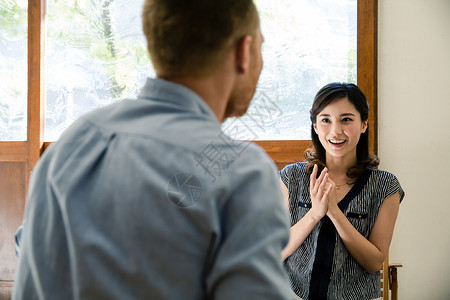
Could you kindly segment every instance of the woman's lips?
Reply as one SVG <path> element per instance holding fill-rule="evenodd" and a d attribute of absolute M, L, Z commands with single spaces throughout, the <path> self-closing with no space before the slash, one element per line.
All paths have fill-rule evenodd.
<path fill-rule="evenodd" d="M 330 141 L 329 139 L 329 142 L 332 146 L 336 148 L 340 148 L 345 144 L 346 140 L 331 139 Z"/>

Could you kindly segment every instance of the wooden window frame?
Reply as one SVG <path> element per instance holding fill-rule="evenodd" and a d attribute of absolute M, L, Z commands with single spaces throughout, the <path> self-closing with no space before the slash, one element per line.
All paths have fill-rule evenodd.
<path fill-rule="evenodd" d="M 27 119 L 27 141 L 0 141 L 0 175 L 1 179 L 0 186 L 0 244 L 2 244 L 0 266 L 0 294 L 8 298 L 12 292 L 14 275 L 17 262 L 14 252 L 14 233 L 22 221 L 29 176 L 43 149 L 44 145 L 43 135 L 44 131 L 44 68 L 44 42 L 45 0 L 28 0 L 28 46 Z"/>
<path fill-rule="evenodd" d="M 44 141 L 44 67 L 45 11 L 45 0 L 29 1 L 29 41 L 28 108 L 28 144 L 29 172 L 49 143 Z M 370 108 L 369 117 L 369 151 L 377 155 L 377 22 L 378 0 L 357 0 L 357 84 L 365 94 L 368 100 Z M 272 158 L 280 169 L 287 164 L 304 160 L 304 151 L 312 146 L 311 140 L 262 140 L 254 142 L 263 148 Z"/>
<path fill-rule="evenodd" d="M 368 123 L 369 123 L 369 151 L 377 155 L 377 57 L 377 24 L 378 0 L 357 0 L 357 83 L 366 96 L 370 107 Z M 288 164 L 300 161 L 304 161 L 304 154 L 305 150 L 312 147 L 312 140 L 278 140 L 276 141 L 256 141 L 255 143 L 261 146 L 272 158 L 280 169 Z"/>
<path fill-rule="evenodd" d="M 10 180 L 3 189 L 9 192 L 9 184 L 14 187 L 15 194 L 0 196 L 0 209 L 7 217 L 8 232 L 3 232 L 0 238 L 0 242 L 5 245 L 13 243 L 12 237 L 15 230 L 22 220 L 23 208 L 25 204 L 25 196 L 31 171 L 42 153 L 49 143 L 44 142 L 44 110 L 45 106 L 44 59 L 46 0 L 28 0 L 28 82 L 27 111 L 27 140 L 23 142 L 0 142 L 0 170 L 4 179 Z M 377 154 L 377 20 L 378 0 L 357 0 L 357 81 L 359 86 L 365 94 L 369 102 L 370 107 L 369 122 L 370 131 L 369 136 L 369 143 L 370 151 Z M 259 141 L 255 142 L 264 148 L 280 168 L 287 164 L 304 160 L 304 151 L 312 145 L 310 140 L 281 140 L 277 141 Z M 15 264 L 12 254 L 2 261 L 0 276 L 0 293 L 6 288 L 11 290 Z M 12 165 L 16 171 L 3 171 Z"/>

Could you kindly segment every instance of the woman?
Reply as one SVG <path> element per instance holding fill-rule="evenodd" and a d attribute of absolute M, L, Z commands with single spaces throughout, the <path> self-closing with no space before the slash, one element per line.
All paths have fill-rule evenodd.
<path fill-rule="evenodd" d="M 322 88 L 315 97 L 310 116 L 312 122 L 311 131 L 314 149 L 306 153 L 307 162 L 288 165 L 280 172 L 286 204 L 289 208 L 291 223 L 291 236 L 288 244 L 281 254 L 290 278 L 292 290 L 302 299 L 371 299 L 380 297 L 380 277 L 379 270 L 388 252 L 400 203 L 405 195 L 395 175 L 374 168 L 380 163 L 377 157 L 368 153 L 368 106 L 365 96 L 356 85 L 345 83 L 331 83 Z"/>

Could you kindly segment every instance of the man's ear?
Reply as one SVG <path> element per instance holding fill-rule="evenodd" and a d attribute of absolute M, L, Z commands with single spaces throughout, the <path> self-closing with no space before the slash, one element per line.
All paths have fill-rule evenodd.
<path fill-rule="evenodd" d="M 243 73 L 247 73 L 250 67 L 250 63 L 251 49 L 252 38 L 250 35 L 246 35 L 238 42 L 235 49 L 236 55 L 236 65 L 238 72 Z"/>

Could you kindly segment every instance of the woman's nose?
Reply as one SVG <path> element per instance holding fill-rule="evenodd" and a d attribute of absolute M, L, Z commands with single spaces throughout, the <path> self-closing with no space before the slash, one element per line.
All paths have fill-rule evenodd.
<path fill-rule="evenodd" d="M 342 134 L 342 128 L 341 124 L 338 123 L 334 123 L 332 126 L 331 131 L 333 134 L 338 135 Z"/>

